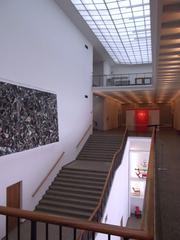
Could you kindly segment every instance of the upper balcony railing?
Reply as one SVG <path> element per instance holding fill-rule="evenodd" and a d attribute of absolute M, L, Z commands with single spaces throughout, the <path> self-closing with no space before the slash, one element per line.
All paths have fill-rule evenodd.
<path fill-rule="evenodd" d="M 151 86 L 152 84 L 152 72 L 148 72 L 144 73 L 139 73 L 121 74 L 102 75 L 93 75 L 93 87 L 97 87 L 118 88 L 130 86 L 130 87 L 139 86 Z"/>

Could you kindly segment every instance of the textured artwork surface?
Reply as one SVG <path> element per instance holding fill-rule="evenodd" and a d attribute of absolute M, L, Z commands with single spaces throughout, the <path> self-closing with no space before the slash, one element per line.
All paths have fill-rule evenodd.
<path fill-rule="evenodd" d="M 34 148 L 40 146 L 59 141 L 58 132 L 57 103 L 56 95 L 51 93 L 41 91 L 23 87 L 7 83 L 0 82 L 0 156 L 4 155 Z"/>

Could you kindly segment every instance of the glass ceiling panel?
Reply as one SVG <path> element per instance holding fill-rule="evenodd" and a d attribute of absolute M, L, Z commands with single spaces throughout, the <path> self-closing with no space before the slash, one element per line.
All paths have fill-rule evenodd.
<path fill-rule="evenodd" d="M 151 63 L 152 61 L 151 38 L 150 6 L 150 0 L 71 0 L 81 15 L 105 48 L 109 54 L 116 63 L 134 64 Z"/>

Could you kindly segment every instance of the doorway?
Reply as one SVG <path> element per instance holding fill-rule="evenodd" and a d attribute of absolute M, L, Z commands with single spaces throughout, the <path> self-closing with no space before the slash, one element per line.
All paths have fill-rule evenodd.
<path fill-rule="evenodd" d="M 7 187 L 6 193 L 7 199 L 6 203 L 7 207 L 20 208 L 21 208 L 21 197 L 22 181 L 21 181 Z M 8 217 L 8 233 L 17 227 L 17 218 L 13 217 Z"/>

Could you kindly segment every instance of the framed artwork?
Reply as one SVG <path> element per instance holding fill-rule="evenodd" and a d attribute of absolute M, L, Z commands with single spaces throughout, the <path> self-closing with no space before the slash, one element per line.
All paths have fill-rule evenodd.
<path fill-rule="evenodd" d="M 57 105 L 57 99 L 56 94 L 51 93 L 37 90 L 3 82 L 0 82 L 0 156 L 8 154 L 22 151 L 59 141 L 58 128 Z"/>

